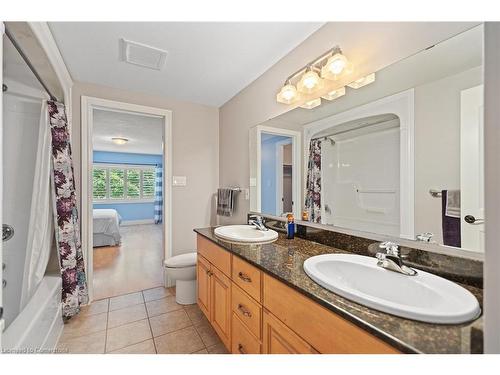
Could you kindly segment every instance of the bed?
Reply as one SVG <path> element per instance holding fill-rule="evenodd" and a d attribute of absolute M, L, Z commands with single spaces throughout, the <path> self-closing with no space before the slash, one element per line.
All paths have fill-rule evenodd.
<path fill-rule="evenodd" d="M 114 209 L 93 209 L 93 247 L 114 246 L 120 244 L 121 236 L 119 229 L 121 218 L 118 212 Z"/>

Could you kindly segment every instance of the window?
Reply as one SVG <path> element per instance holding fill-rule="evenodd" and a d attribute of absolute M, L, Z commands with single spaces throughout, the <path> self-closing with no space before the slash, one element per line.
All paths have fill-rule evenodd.
<path fill-rule="evenodd" d="M 155 167 L 151 166 L 131 165 L 117 165 L 95 164 L 93 168 L 93 200 L 101 202 L 119 201 L 122 202 L 135 202 L 153 201 L 155 194 Z"/>

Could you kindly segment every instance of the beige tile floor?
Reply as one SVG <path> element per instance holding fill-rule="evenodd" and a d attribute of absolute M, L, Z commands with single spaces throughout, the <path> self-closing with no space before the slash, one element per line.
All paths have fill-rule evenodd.
<path fill-rule="evenodd" d="M 90 305 L 83 307 L 81 313 L 66 323 L 60 340 L 58 344 L 58 349 L 70 353 L 77 353 L 162 354 L 222 354 L 228 352 L 209 323 L 197 305 L 178 305 L 175 300 L 175 289 L 159 287 L 137 292 L 104 299 L 94 302 Z"/>

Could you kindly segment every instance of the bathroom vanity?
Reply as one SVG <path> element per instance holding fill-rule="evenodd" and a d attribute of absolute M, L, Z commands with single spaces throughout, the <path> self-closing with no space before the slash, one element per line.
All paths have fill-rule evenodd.
<path fill-rule="evenodd" d="M 317 284 L 306 275 L 303 268 L 304 261 L 312 256 L 329 253 L 352 253 L 348 251 L 300 238 L 288 240 L 281 234 L 276 242 L 262 245 L 234 244 L 220 240 L 214 233 L 214 228 L 196 229 L 198 257 L 197 273 L 198 291 L 198 304 L 225 345 L 233 353 L 249 354 L 300 353 L 304 354 L 319 353 L 378 353 L 383 354 L 410 353 L 474 353 L 482 351 L 481 318 L 469 323 L 450 325 L 430 324 L 397 317 L 358 304 L 329 291 Z M 461 284 L 481 301 L 482 289 L 471 285 Z"/>

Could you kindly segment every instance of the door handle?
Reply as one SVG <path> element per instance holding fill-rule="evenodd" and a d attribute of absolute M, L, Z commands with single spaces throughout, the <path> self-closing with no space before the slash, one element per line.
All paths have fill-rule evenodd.
<path fill-rule="evenodd" d="M 238 345 L 238 349 L 239 353 L 243 354 L 247 354 L 247 353 L 242 344 L 239 343 Z"/>
<path fill-rule="evenodd" d="M 484 219 L 477 219 L 472 215 L 466 215 L 464 218 L 465 222 L 469 224 L 476 225 L 482 224 L 484 223 Z"/>

